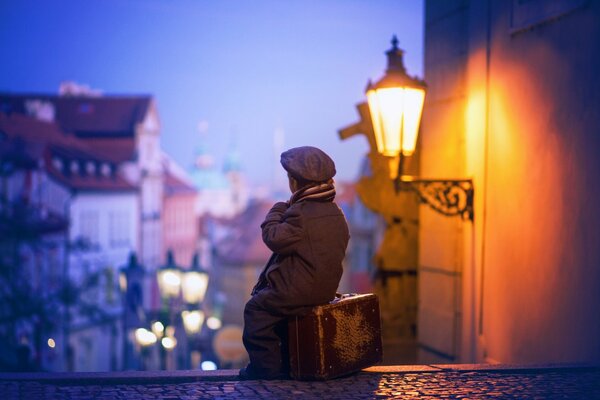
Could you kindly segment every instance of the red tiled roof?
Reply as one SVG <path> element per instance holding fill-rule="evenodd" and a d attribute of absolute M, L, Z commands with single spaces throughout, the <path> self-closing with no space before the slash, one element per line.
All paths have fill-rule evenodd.
<path fill-rule="evenodd" d="M 43 149 L 49 144 L 61 147 L 70 148 L 74 151 L 78 150 L 83 151 L 89 150 L 88 146 L 74 136 L 63 132 L 56 124 L 40 121 L 34 118 L 18 114 L 13 114 L 7 115 L 0 112 L 0 130 L 4 131 L 9 138 L 20 138 L 27 143 L 27 151 L 32 157 L 40 159 L 43 154 Z"/>
<path fill-rule="evenodd" d="M 63 171 L 57 170 L 52 161 L 52 156 L 57 156 L 68 161 L 76 161 L 81 163 L 92 162 L 97 166 L 114 161 L 101 156 L 84 141 L 71 134 L 62 132 L 56 124 L 37 120 L 33 118 L 18 114 L 6 115 L 0 112 L 0 130 L 6 134 L 8 141 L 0 145 L 4 149 L 10 150 L 12 144 L 19 140 L 23 141 L 25 154 L 33 160 L 44 160 L 45 168 L 54 179 L 70 188 L 80 190 L 136 190 L 135 186 L 131 185 L 116 173 L 111 176 L 105 176 L 100 173 L 89 175 L 84 173 L 78 174 L 67 174 Z M 81 169 L 85 171 L 85 165 Z"/>
<path fill-rule="evenodd" d="M 95 97 L 79 96 L 73 97 L 42 94 L 20 94 L 16 95 L 5 93 L 0 93 L 0 112 L 27 114 L 26 102 L 30 100 L 39 100 L 52 103 L 55 110 L 55 120 L 63 130 L 74 133 L 82 137 L 134 137 L 136 124 L 142 122 L 150 105 L 151 97 L 146 95 L 133 97 L 119 96 L 107 96 Z"/>
<path fill-rule="evenodd" d="M 124 137 L 122 138 L 85 138 L 85 144 L 89 146 L 89 148 L 93 149 L 94 153 L 107 160 L 117 163 L 134 160 L 136 156 L 135 139 L 132 137 Z"/>

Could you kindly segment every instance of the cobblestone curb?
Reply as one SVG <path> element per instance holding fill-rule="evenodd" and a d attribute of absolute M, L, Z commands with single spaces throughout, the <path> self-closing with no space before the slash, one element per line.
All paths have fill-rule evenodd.
<path fill-rule="evenodd" d="M 419 399 L 555 399 L 600 399 L 600 366 L 559 364 L 535 366 L 509 365 L 428 365 L 406 366 L 380 366 L 369 368 L 349 376 L 328 381 L 296 381 L 290 380 L 268 381 L 237 381 L 237 370 L 203 371 L 180 371 L 63 374 L 0 374 L 0 400 L 22 399 L 26 400 L 41 399 L 61 400 L 78 399 L 126 399 L 130 400 L 149 399 L 173 400 L 178 399 L 288 399 L 292 398 L 311 399 L 369 399 L 386 398 Z"/>

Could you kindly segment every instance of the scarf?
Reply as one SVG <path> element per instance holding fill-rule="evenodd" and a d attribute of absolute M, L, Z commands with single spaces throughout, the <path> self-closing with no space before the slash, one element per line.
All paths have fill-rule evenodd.
<path fill-rule="evenodd" d="M 308 185 L 300 189 L 293 193 L 289 201 L 290 205 L 306 200 L 318 201 L 323 202 L 331 202 L 334 200 L 336 193 L 335 188 L 333 184 L 333 180 L 327 181 L 329 182 L 316 183 Z"/>

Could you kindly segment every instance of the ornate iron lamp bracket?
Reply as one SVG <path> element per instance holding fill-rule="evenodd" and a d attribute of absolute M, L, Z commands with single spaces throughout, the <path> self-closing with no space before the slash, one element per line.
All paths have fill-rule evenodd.
<path fill-rule="evenodd" d="M 421 203 L 426 204 L 437 212 L 447 216 L 460 216 L 464 220 L 468 220 L 473 221 L 474 217 L 473 205 L 474 189 L 472 179 L 447 180 L 427 179 L 416 179 L 411 177 L 403 176 L 397 178 L 394 182 L 396 193 L 403 191 L 411 191 L 416 193 Z"/>

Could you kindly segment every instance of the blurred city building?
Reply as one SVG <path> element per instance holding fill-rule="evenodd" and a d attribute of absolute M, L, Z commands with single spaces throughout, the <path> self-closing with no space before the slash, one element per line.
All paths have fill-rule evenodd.
<path fill-rule="evenodd" d="M 261 200 L 256 200 L 250 202 L 244 211 L 231 219 L 219 221 L 215 220 L 213 229 L 222 230 L 215 239 L 214 247 L 215 285 L 222 294 L 223 298 L 223 311 L 222 318 L 224 323 L 243 326 L 243 311 L 245 304 L 249 299 L 252 289 L 269 258 L 271 253 L 262 240 L 260 225 L 273 204 L 273 201 Z"/>
<path fill-rule="evenodd" d="M 212 155 L 205 148 L 201 142 L 197 147 L 195 163 L 189 174 L 192 182 L 198 193 L 195 210 L 197 216 L 208 215 L 219 218 L 230 218 L 240 213 L 246 207 L 250 194 L 241 166 L 240 156 L 235 147 L 231 148 L 221 168 L 216 164 Z"/>
<path fill-rule="evenodd" d="M 72 282 L 90 289 L 82 292 L 77 302 L 88 302 L 94 311 L 82 312 L 79 307 L 64 306 L 61 318 L 62 332 L 44 332 L 45 336 L 53 335 L 52 346 L 37 346 L 52 356 L 37 354 L 39 368 L 71 370 L 114 370 L 123 366 L 121 343 L 125 343 L 121 326 L 121 304 L 118 291 L 118 267 L 125 264 L 131 252 L 137 254 L 147 273 L 143 283 L 143 307 L 149 311 L 157 302 L 155 270 L 163 260 L 167 246 L 171 247 L 182 265 L 189 265 L 198 241 L 197 225 L 194 217 L 195 191 L 177 165 L 161 151 L 159 142 L 160 126 L 155 102 L 151 96 L 106 96 L 74 83 L 61 85 L 60 95 L 36 94 L 0 94 L 0 129 L 2 140 L 2 208 L 16 214 L 15 202 L 32 207 L 32 216 L 39 216 L 39 223 L 56 227 L 44 228 L 43 247 L 37 246 L 33 249 L 24 242 L 15 245 L 19 255 L 12 262 L 36 267 L 31 279 L 51 283 L 43 286 L 43 290 L 52 290 L 52 282 Z M 15 235 L 14 227 L 2 226 L 7 238 Z M 32 327 L 23 327 L 23 337 L 31 336 Z M 56 245 L 45 245 L 51 232 Z"/>
<path fill-rule="evenodd" d="M 198 232 L 198 225 L 195 212 L 196 201 L 199 194 L 191 182 L 186 172 L 180 169 L 172 159 L 164 155 L 164 183 L 163 216 L 163 229 L 162 236 L 164 241 L 163 245 L 165 249 L 171 250 L 174 254 L 175 262 L 180 265 L 190 265 L 194 254 L 197 250 Z"/>

